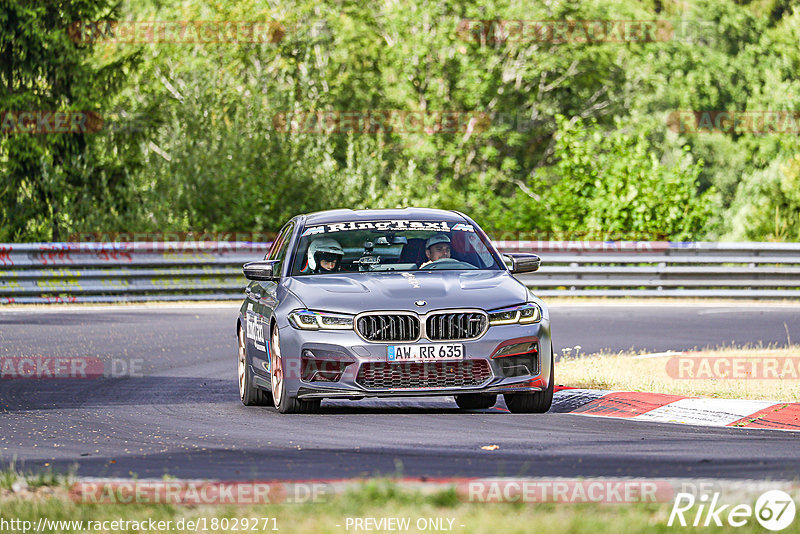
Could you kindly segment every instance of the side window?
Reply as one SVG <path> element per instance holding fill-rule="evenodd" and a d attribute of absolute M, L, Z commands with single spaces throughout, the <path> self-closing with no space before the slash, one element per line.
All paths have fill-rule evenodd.
<path fill-rule="evenodd" d="M 271 245 L 270 249 L 265 256 L 263 260 L 268 260 L 275 259 L 282 245 L 288 238 L 288 234 L 292 225 L 288 224 L 283 227 L 274 240 Z"/>
<path fill-rule="evenodd" d="M 281 263 L 276 271 L 281 272 L 284 259 L 286 255 L 292 232 L 294 225 L 289 222 L 282 230 L 274 242 L 266 259 L 271 260 L 279 260 Z"/>

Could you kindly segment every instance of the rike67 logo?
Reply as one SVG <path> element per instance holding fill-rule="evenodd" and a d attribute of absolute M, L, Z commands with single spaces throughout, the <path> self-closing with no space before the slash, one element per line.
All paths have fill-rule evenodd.
<path fill-rule="evenodd" d="M 675 498 L 674 504 L 668 520 L 668 526 L 678 525 L 683 526 L 722 526 L 726 523 L 733 527 L 740 527 L 745 525 L 755 517 L 756 521 L 764 528 L 773 531 L 781 531 L 793 523 L 796 510 L 794 501 L 788 493 L 780 490 L 770 490 L 759 496 L 754 507 L 747 504 L 732 505 L 719 503 L 720 493 L 714 493 L 710 498 L 708 494 L 703 494 L 697 497 L 690 493 L 678 493 Z"/>

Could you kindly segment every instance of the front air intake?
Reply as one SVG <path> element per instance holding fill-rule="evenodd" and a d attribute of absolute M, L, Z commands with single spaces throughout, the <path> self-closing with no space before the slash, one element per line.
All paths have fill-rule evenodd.
<path fill-rule="evenodd" d="M 368 390 L 397 389 L 427 389 L 473 387 L 480 386 L 486 383 L 493 375 L 488 361 L 475 359 L 453 362 L 407 362 L 399 363 L 377 362 L 366 362 L 361 365 L 357 374 L 356 383 Z"/>
<path fill-rule="evenodd" d="M 400 342 L 415 341 L 420 338 L 420 320 L 415 314 L 379 313 L 360 315 L 356 321 L 357 332 L 367 341 L 378 342 Z"/>
<path fill-rule="evenodd" d="M 426 337 L 433 341 L 456 341 L 476 339 L 483 335 L 488 323 L 488 319 L 486 313 L 476 312 L 449 312 L 429 315 L 426 321 Z"/>

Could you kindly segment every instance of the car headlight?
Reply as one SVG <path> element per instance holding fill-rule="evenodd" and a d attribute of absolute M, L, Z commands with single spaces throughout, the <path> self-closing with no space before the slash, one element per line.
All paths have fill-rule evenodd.
<path fill-rule="evenodd" d="M 319 312 L 308 310 L 295 310 L 289 314 L 289 321 L 295 328 L 307 330 L 353 330 L 353 315 Z"/>
<path fill-rule="evenodd" d="M 542 313 L 540 307 L 534 303 L 526 303 L 526 304 L 495 310 L 488 312 L 490 326 L 514 324 L 530 324 L 539 322 L 542 318 Z"/>

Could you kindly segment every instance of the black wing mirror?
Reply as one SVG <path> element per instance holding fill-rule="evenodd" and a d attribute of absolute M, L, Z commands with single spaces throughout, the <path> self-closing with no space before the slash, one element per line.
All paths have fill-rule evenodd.
<path fill-rule="evenodd" d="M 503 255 L 510 261 L 510 265 L 509 269 L 512 274 L 531 272 L 537 271 L 541 264 L 541 259 L 538 255 L 529 253 L 507 253 Z"/>
<path fill-rule="evenodd" d="M 247 263 L 243 267 L 244 276 L 249 280 L 258 281 L 275 281 L 279 278 L 279 274 L 275 272 L 275 270 L 280 262 L 279 260 L 267 260 L 265 261 L 256 261 Z"/>

